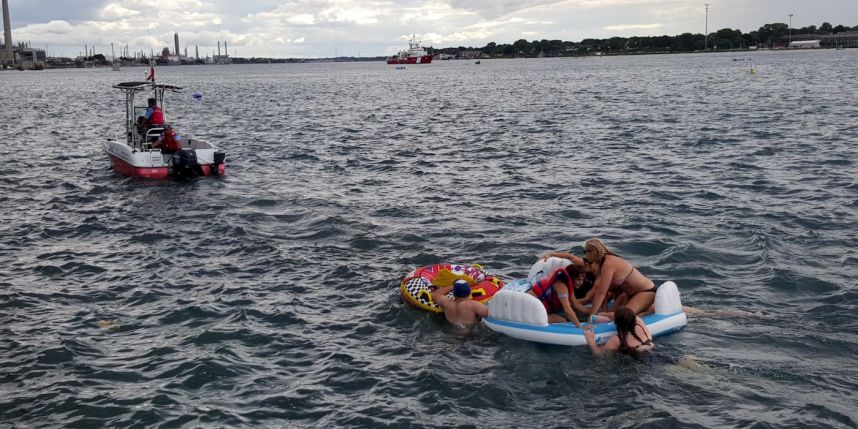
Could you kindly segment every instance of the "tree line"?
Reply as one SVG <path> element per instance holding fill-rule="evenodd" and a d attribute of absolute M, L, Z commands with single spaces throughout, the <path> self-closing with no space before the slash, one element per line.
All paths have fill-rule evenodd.
<path fill-rule="evenodd" d="M 522 38 L 511 44 L 499 44 L 492 42 L 483 47 L 476 48 L 468 47 L 435 48 L 433 53 L 440 53 L 460 56 L 464 52 L 478 52 L 491 57 L 506 57 L 563 56 L 584 55 L 600 52 L 607 54 L 613 53 L 652 52 L 688 52 L 706 49 L 717 50 L 745 49 L 754 46 L 766 48 L 784 46 L 790 34 L 794 37 L 800 35 L 827 35 L 850 31 L 858 31 L 858 25 L 851 27 L 841 25 L 833 26 L 826 21 L 818 27 L 814 25 L 790 30 L 789 26 L 784 23 L 765 24 L 755 31 L 744 33 L 738 29 L 725 28 L 712 33 L 707 38 L 702 34 L 685 33 L 674 36 L 614 37 L 606 39 L 587 38 L 579 42 L 543 39 L 530 42 Z"/>

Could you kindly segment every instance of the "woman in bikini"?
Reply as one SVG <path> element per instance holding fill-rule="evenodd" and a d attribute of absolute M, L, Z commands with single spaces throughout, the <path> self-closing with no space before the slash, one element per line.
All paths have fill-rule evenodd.
<path fill-rule="evenodd" d="M 584 249 L 584 258 L 565 252 L 555 252 L 548 255 L 569 259 L 577 265 L 582 265 L 589 269 L 596 277 L 595 283 L 593 287 L 594 293 L 588 319 L 597 314 L 603 305 L 609 292 L 615 297 L 615 305 L 626 305 L 636 313 L 640 314 L 650 309 L 655 299 L 656 285 L 628 262 L 608 250 L 602 241 L 597 239 L 590 239 L 585 242 Z"/>
<path fill-rule="evenodd" d="M 652 334 L 641 319 L 635 315 L 634 311 L 628 307 L 623 306 L 616 308 L 615 315 L 615 322 L 618 334 L 612 337 L 602 346 L 597 345 L 595 341 L 595 335 L 591 329 L 585 329 L 584 334 L 586 340 L 593 354 L 597 356 L 602 356 L 610 352 L 616 352 L 629 354 L 633 354 L 651 350 L 655 347 L 652 341 Z"/>

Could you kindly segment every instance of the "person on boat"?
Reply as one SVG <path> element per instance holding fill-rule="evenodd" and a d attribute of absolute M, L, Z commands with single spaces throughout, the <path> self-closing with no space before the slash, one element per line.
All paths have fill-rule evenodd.
<path fill-rule="evenodd" d="M 483 318 L 488 316 L 488 307 L 482 303 L 470 299 L 471 293 L 471 286 L 466 280 L 458 279 L 450 286 L 440 287 L 433 285 L 431 293 L 433 301 L 443 309 L 446 318 L 450 323 L 455 324 L 468 326 L 477 324 Z M 453 290 L 454 299 L 450 299 L 446 295 L 451 290 Z"/>
<path fill-rule="evenodd" d="M 164 116 L 162 111 L 158 105 L 155 98 L 148 98 L 148 107 L 144 115 L 145 121 L 147 127 L 160 126 L 164 126 Z"/>
<path fill-rule="evenodd" d="M 153 148 L 160 148 L 162 153 L 174 153 L 182 149 L 181 136 L 172 129 L 169 125 L 165 125 L 164 131 L 157 141 L 153 144 Z"/>
<path fill-rule="evenodd" d="M 147 128 L 164 125 L 164 116 L 162 110 L 157 105 L 156 98 L 148 98 L 148 107 L 143 116 L 138 117 L 137 121 L 138 127 L 142 132 Z"/>
<path fill-rule="evenodd" d="M 650 310 L 654 303 L 657 286 L 648 278 L 627 261 L 610 251 L 601 240 L 595 239 L 585 241 L 583 258 L 566 252 L 553 252 L 548 255 L 569 259 L 575 264 L 589 267 L 596 277 L 592 302 L 588 316 L 591 318 L 596 315 L 607 301 L 609 294 L 615 298 L 615 306 L 625 305 L 632 309 L 636 314 L 641 314 Z"/>
<path fill-rule="evenodd" d="M 527 293 L 539 299 L 548 313 L 548 323 L 563 323 L 570 321 L 580 328 L 581 324 L 574 310 L 580 305 L 576 301 L 574 290 L 575 280 L 579 278 L 583 283 L 583 274 L 573 263 L 565 267 L 558 268 L 533 283 Z M 565 315 L 565 318 L 558 313 L 562 311 Z"/>
<path fill-rule="evenodd" d="M 593 354 L 597 356 L 603 356 L 608 353 L 615 352 L 630 354 L 634 354 L 646 351 L 652 350 L 655 346 L 652 340 L 652 334 L 644 322 L 635 313 L 632 309 L 626 306 L 619 306 L 614 313 L 614 320 L 617 331 L 617 335 L 609 338 L 605 344 L 600 346 L 596 343 L 594 332 L 590 329 L 584 329 L 584 336 Z"/>

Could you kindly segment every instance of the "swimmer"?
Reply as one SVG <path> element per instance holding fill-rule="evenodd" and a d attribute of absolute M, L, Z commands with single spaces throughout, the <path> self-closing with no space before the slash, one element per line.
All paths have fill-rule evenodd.
<path fill-rule="evenodd" d="M 652 341 L 652 334 L 645 324 L 640 318 L 636 316 L 634 311 L 628 307 L 622 306 L 617 308 L 614 314 L 614 319 L 617 329 L 617 335 L 610 338 L 603 346 L 596 345 L 594 332 L 590 329 L 584 329 L 584 336 L 592 352 L 596 356 L 603 356 L 609 353 L 614 352 L 629 354 L 634 354 L 646 351 L 652 350 L 655 346 Z"/>
<path fill-rule="evenodd" d="M 459 279 L 454 282 L 453 285 L 444 287 L 431 286 L 432 291 L 431 293 L 433 301 L 443 309 L 446 318 L 451 324 L 471 325 L 475 325 L 483 318 L 488 316 L 488 307 L 482 303 L 470 299 L 471 293 L 471 288 L 469 283 L 465 280 Z M 454 299 L 450 299 L 445 295 L 451 290 L 453 290 Z"/>

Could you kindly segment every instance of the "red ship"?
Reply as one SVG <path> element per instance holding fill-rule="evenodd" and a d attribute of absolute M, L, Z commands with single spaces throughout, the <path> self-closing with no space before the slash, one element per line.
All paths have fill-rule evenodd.
<path fill-rule="evenodd" d="M 409 40 L 409 50 L 403 50 L 392 56 L 387 59 L 387 64 L 429 64 L 432 62 L 433 56 L 427 53 L 426 49 L 419 44 L 419 42 L 415 42 L 413 36 L 410 42 Z"/>

